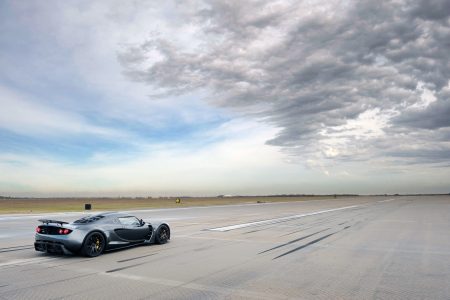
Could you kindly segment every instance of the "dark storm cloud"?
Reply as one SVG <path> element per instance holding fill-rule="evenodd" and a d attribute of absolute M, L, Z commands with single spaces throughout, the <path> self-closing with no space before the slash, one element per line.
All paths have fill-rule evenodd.
<path fill-rule="evenodd" d="M 414 128 L 434 129 L 445 128 L 450 127 L 450 101 L 449 100 L 445 101 L 441 101 L 433 103 L 424 110 L 416 111 L 401 115 L 395 119 L 398 125 L 402 125 Z"/>
<path fill-rule="evenodd" d="M 168 38 L 151 39 L 140 45 L 128 49 L 119 55 L 125 74 L 133 80 L 144 82 L 160 90 L 163 95 L 178 94 L 200 90 L 209 92 L 208 102 L 247 113 L 252 112 L 263 120 L 280 128 L 278 135 L 267 142 L 272 145 L 285 147 L 289 153 L 307 155 L 325 151 L 319 142 L 326 142 L 336 133 L 345 133 L 345 125 L 368 111 L 378 112 L 378 118 L 383 118 L 388 113 L 392 113 L 384 125 L 382 137 L 366 138 L 347 132 L 345 136 L 345 145 L 339 145 L 341 153 L 331 156 L 335 159 L 385 156 L 414 158 L 433 161 L 448 157 L 434 154 L 449 150 L 431 129 L 450 127 L 448 87 L 450 75 L 450 1 L 374 1 L 326 2 L 308 5 L 297 2 L 275 2 L 209 1 L 201 5 L 193 2 L 179 7 L 184 10 L 185 22 L 192 22 L 201 29 L 201 44 L 193 51 Z M 392 142 L 400 138 L 409 145 L 415 144 L 415 134 L 421 134 L 428 144 L 440 147 L 438 152 L 425 145 L 420 153 L 407 147 L 398 150 Z M 424 88 L 434 94 L 437 100 L 428 106 L 422 105 Z M 152 57 L 155 50 L 159 53 L 159 60 L 147 67 L 143 63 Z"/>
<path fill-rule="evenodd" d="M 429 20 L 436 20 L 449 21 L 445 19 L 447 19 L 450 15 L 450 1 L 446 0 L 421 0 L 417 3 L 413 4 L 412 14 L 418 17 Z"/>

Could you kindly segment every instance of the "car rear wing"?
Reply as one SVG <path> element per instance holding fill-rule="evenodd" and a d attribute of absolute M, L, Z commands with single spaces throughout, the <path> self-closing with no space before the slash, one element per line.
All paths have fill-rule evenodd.
<path fill-rule="evenodd" d="M 64 224 L 70 224 L 67 222 L 55 220 L 45 219 L 39 219 L 38 221 L 43 223 L 44 224 L 48 224 L 50 223 L 63 225 Z"/>

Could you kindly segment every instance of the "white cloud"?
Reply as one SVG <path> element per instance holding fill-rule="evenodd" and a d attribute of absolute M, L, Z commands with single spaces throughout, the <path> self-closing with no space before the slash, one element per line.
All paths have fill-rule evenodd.
<path fill-rule="evenodd" d="M 421 110 L 425 109 L 431 104 L 437 101 L 437 99 L 433 90 L 426 88 L 423 82 L 419 82 L 417 88 L 421 93 L 420 101 L 417 102 L 410 106 L 409 108 L 413 109 L 417 109 Z"/>
<path fill-rule="evenodd" d="M 285 181 L 280 174 L 285 167 L 282 161 L 282 154 L 274 147 L 264 145 L 265 140 L 269 137 L 270 131 L 254 123 L 234 121 L 224 126 L 225 130 L 216 132 L 220 136 L 227 135 L 226 139 L 197 149 L 183 148 L 182 144 L 153 144 L 142 145 L 140 151 L 128 157 L 122 157 L 97 154 L 86 164 L 70 164 L 56 161 L 50 158 L 42 157 L 7 154 L 0 155 L 0 183 L 11 181 L 27 187 L 22 191 L 8 190 L 8 186 L 1 186 L 4 192 L 13 192 L 18 194 L 35 193 L 56 194 L 60 193 L 79 194 L 142 194 L 149 193 L 153 195 L 176 193 L 198 195 L 213 195 L 223 193 L 234 193 L 238 192 L 259 194 L 258 188 L 261 184 L 276 187 Z M 229 132 L 241 133 L 235 136 Z M 41 175 L 36 177 L 37 172 Z M 239 131 L 245 129 L 244 133 Z"/>
<path fill-rule="evenodd" d="M 94 125 L 81 116 L 59 109 L 52 107 L 43 105 L 41 101 L 36 101 L 33 97 L 12 91 L 4 87 L 0 86 L 0 104 L 2 108 L 0 111 L 0 129 L 5 129 L 22 135 L 31 136 L 41 135 L 44 136 L 60 136 L 70 134 L 87 134 L 109 138 L 120 138 L 129 137 L 128 133 L 118 130 Z"/>

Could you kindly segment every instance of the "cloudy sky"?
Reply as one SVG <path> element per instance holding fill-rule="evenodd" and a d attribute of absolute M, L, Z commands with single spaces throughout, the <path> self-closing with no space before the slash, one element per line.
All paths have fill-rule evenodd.
<path fill-rule="evenodd" d="M 0 2 L 0 195 L 52 196 L 103 195 L 186 195 L 314 193 L 450 193 L 450 0 L 341 1 L 118 1 L 4 1 Z"/>

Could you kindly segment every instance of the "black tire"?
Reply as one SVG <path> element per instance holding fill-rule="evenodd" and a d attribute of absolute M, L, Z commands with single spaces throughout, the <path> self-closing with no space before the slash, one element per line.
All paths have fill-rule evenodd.
<path fill-rule="evenodd" d="M 100 255 L 103 251 L 105 247 L 106 242 L 105 241 L 105 237 L 99 232 L 92 232 L 86 237 L 81 250 L 81 254 L 88 257 L 95 257 Z"/>
<path fill-rule="evenodd" d="M 159 244 L 165 244 L 170 238 L 170 229 L 165 225 L 161 225 L 157 230 L 155 238 L 156 243 Z"/>

